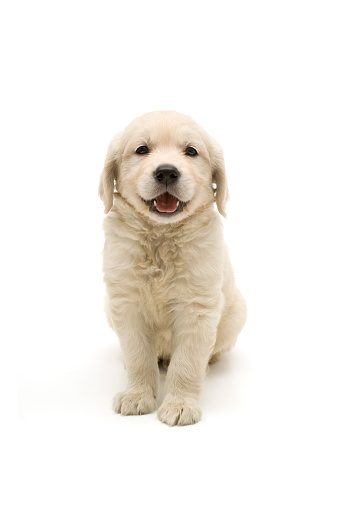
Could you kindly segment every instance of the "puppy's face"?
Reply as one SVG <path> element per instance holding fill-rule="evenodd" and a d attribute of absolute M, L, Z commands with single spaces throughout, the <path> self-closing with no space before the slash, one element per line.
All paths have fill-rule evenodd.
<path fill-rule="evenodd" d="M 106 204 L 106 212 L 111 207 L 113 200 L 113 186 L 115 181 L 116 190 L 140 213 L 157 222 L 170 223 L 179 221 L 193 214 L 198 209 L 211 203 L 216 200 L 220 212 L 224 215 L 224 204 L 227 198 L 227 186 L 222 156 L 220 148 L 201 128 L 188 117 L 174 112 L 157 112 L 147 114 L 133 121 L 124 132 L 114 139 L 109 149 L 101 182 L 100 193 Z"/>

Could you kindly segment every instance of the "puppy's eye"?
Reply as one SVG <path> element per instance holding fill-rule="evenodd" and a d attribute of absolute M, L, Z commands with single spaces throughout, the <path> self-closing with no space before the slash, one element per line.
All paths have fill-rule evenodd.
<path fill-rule="evenodd" d="M 191 147 L 187 147 L 185 151 L 185 154 L 189 156 L 197 156 L 198 154 L 197 150 L 195 148 Z"/>
<path fill-rule="evenodd" d="M 144 155 L 142 154 L 146 154 L 150 151 L 149 150 L 147 146 L 140 146 L 136 149 L 136 153 L 139 154 Z"/>

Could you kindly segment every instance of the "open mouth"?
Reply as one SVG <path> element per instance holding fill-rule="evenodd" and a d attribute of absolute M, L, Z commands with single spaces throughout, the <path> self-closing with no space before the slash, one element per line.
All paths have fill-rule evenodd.
<path fill-rule="evenodd" d="M 150 212 L 155 212 L 161 214 L 174 214 L 183 211 L 183 207 L 188 204 L 179 200 L 174 196 L 167 192 L 162 194 L 151 200 L 143 200 L 149 207 Z"/>

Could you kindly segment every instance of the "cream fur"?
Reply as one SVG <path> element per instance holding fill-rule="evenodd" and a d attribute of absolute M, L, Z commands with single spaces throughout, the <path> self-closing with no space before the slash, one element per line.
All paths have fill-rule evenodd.
<path fill-rule="evenodd" d="M 155 410 L 158 385 L 158 358 L 169 363 L 163 401 L 157 413 L 161 421 L 171 426 L 193 424 L 200 419 L 199 397 L 208 362 L 214 362 L 235 344 L 236 339 L 246 320 L 246 304 L 235 284 L 227 249 L 223 240 L 223 224 L 213 205 L 215 201 L 219 212 L 224 215 L 228 192 L 222 152 L 218 144 L 190 118 L 174 112 L 155 112 L 136 119 L 110 145 L 100 182 L 99 193 L 105 205 L 104 231 L 106 240 L 103 255 L 104 279 L 107 287 L 106 310 L 108 321 L 119 337 L 127 369 L 128 383 L 126 390 L 115 397 L 113 410 L 124 415 L 149 413 Z M 149 209 L 144 200 L 150 200 L 163 192 L 160 184 L 154 179 L 153 172 L 161 164 L 173 164 L 180 172 L 180 178 L 169 188 L 180 201 L 187 203 L 182 210 L 174 214 L 159 214 Z M 151 151 L 146 155 L 135 154 L 139 145 L 147 145 Z M 188 145 L 197 149 L 198 155 L 192 158 L 184 153 Z"/>

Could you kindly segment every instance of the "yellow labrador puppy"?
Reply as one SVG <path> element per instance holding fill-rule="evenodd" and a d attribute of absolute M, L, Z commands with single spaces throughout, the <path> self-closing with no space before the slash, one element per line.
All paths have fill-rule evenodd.
<path fill-rule="evenodd" d="M 109 323 L 119 337 L 127 369 L 128 383 L 126 390 L 116 395 L 113 410 L 124 415 L 145 414 L 155 411 L 158 386 L 158 361 L 163 360 L 168 366 L 164 396 L 158 411 L 159 420 L 171 426 L 197 423 L 201 416 L 199 397 L 208 362 L 216 362 L 223 353 L 233 347 L 246 319 L 246 306 L 243 298 L 236 286 L 228 253 L 223 237 L 223 226 L 218 212 L 224 217 L 228 190 L 221 147 L 208 134 L 189 117 L 170 111 L 162 111 L 147 114 L 135 120 L 111 142 L 100 181 L 99 192 L 105 206 L 104 228 L 106 241 L 103 253 L 103 271 L 107 289 L 106 310 Z"/>

